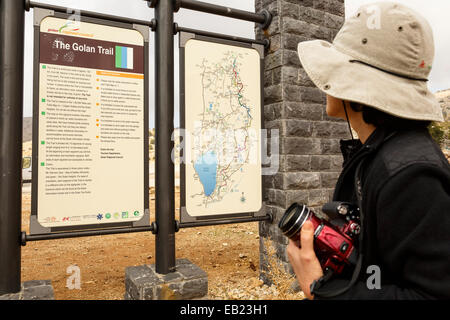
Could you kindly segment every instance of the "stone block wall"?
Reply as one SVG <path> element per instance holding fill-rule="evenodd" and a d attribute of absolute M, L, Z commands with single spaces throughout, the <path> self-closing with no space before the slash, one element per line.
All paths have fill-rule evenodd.
<path fill-rule="evenodd" d="M 268 282 L 265 272 L 269 267 L 266 240 L 271 238 L 273 247 L 286 270 L 291 271 L 285 249 L 288 242 L 278 229 L 278 223 L 286 208 L 293 202 L 304 203 L 318 212 L 323 204 L 331 199 L 336 181 L 342 168 L 342 157 L 340 153 L 339 140 L 350 138 L 347 123 L 341 120 L 332 119 L 326 115 L 326 97 L 310 80 L 303 69 L 297 54 L 298 42 L 315 39 L 323 39 L 331 42 L 344 22 L 344 0 L 255 0 L 255 9 L 257 13 L 266 8 L 272 13 L 273 19 L 270 28 L 263 33 L 257 29 L 257 38 L 268 37 L 271 42 L 270 48 L 266 50 L 264 78 L 264 121 L 266 129 L 278 129 L 280 138 L 279 148 L 280 162 L 278 173 L 264 177 L 264 199 L 267 211 L 274 215 L 273 223 L 260 222 L 260 265 L 262 278 Z"/>

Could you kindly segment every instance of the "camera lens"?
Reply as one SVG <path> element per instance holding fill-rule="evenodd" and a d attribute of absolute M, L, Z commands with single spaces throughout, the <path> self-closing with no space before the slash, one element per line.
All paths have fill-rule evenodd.
<path fill-rule="evenodd" d="M 301 205 L 297 203 L 294 203 L 286 210 L 278 225 L 283 234 L 289 238 L 295 238 L 298 234 L 304 223 L 310 218 L 311 212 L 305 205 Z"/>

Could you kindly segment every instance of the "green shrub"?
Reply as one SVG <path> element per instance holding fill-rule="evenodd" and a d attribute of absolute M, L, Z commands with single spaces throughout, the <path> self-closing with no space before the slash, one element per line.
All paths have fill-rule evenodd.
<path fill-rule="evenodd" d="M 448 124 L 444 123 L 445 124 L 440 124 L 436 122 L 432 122 L 428 128 L 430 134 L 433 138 L 438 144 L 438 145 L 442 147 L 446 138 L 448 138 L 448 132 L 446 132 L 448 128 Z"/>

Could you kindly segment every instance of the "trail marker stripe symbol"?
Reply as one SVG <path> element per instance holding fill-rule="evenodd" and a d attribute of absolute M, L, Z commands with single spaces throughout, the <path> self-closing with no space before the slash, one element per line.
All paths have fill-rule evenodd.
<path fill-rule="evenodd" d="M 133 57 L 134 51 L 133 53 L 133 48 L 118 46 L 116 46 L 116 50 L 115 61 L 116 68 L 129 69 L 133 69 Z"/>

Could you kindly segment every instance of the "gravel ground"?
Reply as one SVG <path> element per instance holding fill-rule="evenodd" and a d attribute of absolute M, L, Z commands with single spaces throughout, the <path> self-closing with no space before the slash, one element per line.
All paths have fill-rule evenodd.
<path fill-rule="evenodd" d="M 126 267 L 155 263 L 155 236 L 150 233 L 135 233 L 92 237 L 29 242 L 22 250 L 22 281 L 35 280 L 51 280 L 55 291 L 55 299 L 60 300 L 122 300 L 125 290 L 124 279 Z M 267 286 L 259 280 L 259 246 L 258 223 L 247 223 L 230 225 L 182 229 L 176 235 L 176 257 L 189 259 L 209 274 L 209 299 L 303 299 L 302 293 L 292 293 L 287 289 L 294 279 L 282 280 L 287 284 Z M 79 266 L 81 273 L 81 290 L 69 289 L 66 285 L 68 277 L 67 268 L 72 265 Z M 29 232 L 30 198 L 29 193 L 23 193 L 22 230 Z M 150 193 L 151 205 L 151 212 L 154 213 L 154 190 Z"/>

